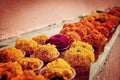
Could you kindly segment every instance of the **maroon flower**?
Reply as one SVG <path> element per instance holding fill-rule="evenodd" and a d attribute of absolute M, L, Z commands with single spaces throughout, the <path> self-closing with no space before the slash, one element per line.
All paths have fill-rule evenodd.
<path fill-rule="evenodd" d="M 69 43 L 68 42 L 69 40 L 65 35 L 61 34 L 57 34 L 52 36 L 46 41 L 46 43 L 50 43 L 56 45 L 56 48 L 61 52 L 69 48 Z"/>

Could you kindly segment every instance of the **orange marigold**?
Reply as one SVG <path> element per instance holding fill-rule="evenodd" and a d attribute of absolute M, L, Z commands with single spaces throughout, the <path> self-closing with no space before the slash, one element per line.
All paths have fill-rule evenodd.
<path fill-rule="evenodd" d="M 3 80 L 11 80 L 11 78 L 15 77 L 23 73 L 23 71 L 20 64 L 16 62 L 8 62 L 6 63 L 0 63 L 0 79 Z"/>
<path fill-rule="evenodd" d="M 94 29 L 95 27 L 93 24 L 86 19 L 83 18 L 82 20 L 81 18 L 79 22 L 88 27 L 91 29 Z"/>
<path fill-rule="evenodd" d="M 77 33 L 74 31 L 69 31 L 68 33 L 67 31 L 65 35 L 68 37 L 69 41 L 68 41 L 70 44 L 74 41 L 78 40 L 79 42 L 81 39 L 81 38 L 78 33 Z"/>
<path fill-rule="evenodd" d="M 39 75 L 35 75 L 35 73 L 31 70 L 25 70 L 24 73 L 13 78 L 10 80 L 49 80 L 44 77 L 45 76 Z"/>
<path fill-rule="evenodd" d="M 105 27 L 101 26 L 97 26 L 95 29 L 99 31 L 101 33 L 107 37 L 108 37 L 110 33 L 109 34 L 109 30 Z"/>
<path fill-rule="evenodd" d="M 107 38 L 102 34 L 98 31 L 94 29 L 93 29 L 90 34 L 84 37 L 83 41 L 87 42 L 93 46 L 95 50 L 99 50 L 99 51 L 103 50 L 105 43 L 106 45 Z"/>
<path fill-rule="evenodd" d="M 25 56 L 24 55 L 23 52 L 19 49 L 17 49 L 13 47 L 6 47 L 8 48 L 1 49 L 0 52 L 0 62 L 5 62 L 16 61 L 16 60 L 21 58 Z"/>

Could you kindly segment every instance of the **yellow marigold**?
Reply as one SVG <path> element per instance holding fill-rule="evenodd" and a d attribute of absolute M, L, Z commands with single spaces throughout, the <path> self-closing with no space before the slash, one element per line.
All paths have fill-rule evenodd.
<path fill-rule="evenodd" d="M 62 80 L 69 80 L 73 75 L 73 71 L 65 68 L 64 69 L 56 68 L 47 68 L 46 70 L 45 68 L 43 75 L 48 78 L 52 80 L 52 79 L 59 80 L 59 79 Z"/>
<path fill-rule="evenodd" d="M 83 48 L 88 50 L 93 51 L 93 49 L 92 45 L 91 45 L 88 43 L 80 41 L 75 41 L 71 44 L 70 48 L 83 47 Z"/>
<path fill-rule="evenodd" d="M 16 76 L 18 77 L 14 77 L 10 80 L 49 80 L 44 77 L 45 76 L 39 75 L 35 75 L 35 73 L 31 70 L 25 70 L 23 74 Z"/>
<path fill-rule="evenodd" d="M 48 40 L 48 38 L 49 38 L 47 34 L 42 34 L 37 36 L 36 36 L 31 39 L 35 40 L 38 44 L 45 44 L 46 40 Z"/>
<path fill-rule="evenodd" d="M 96 14 L 92 14 L 87 17 L 91 17 L 95 19 L 93 20 L 99 19 L 100 19 L 101 22 L 101 18 L 102 20 L 104 17 L 104 19 L 108 17 L 102 14 L 100 14 L 94 13 Z M 98 21 L 99 20 L 97 20 L 97 21 Z"/>
<path fill-rule="evenodd" d="M 47 64 L 45 68 L 42 70 L 44 70 L 42 74 L 46 77 L 50 79 L 59 79 L 66 80 L 70 79 L 73 75 L 74 74 L 70 66 L 66 61 L 61 58 L 60 58 L 56 59 L 56 60 L 51 62 Z"/>
<path fill-rule="evenodd" d="M 85 49 L 86 48 L 81 47 L 77 47 L 75 48 L 71 48 L 64 53 L 64 59 L 72 66 L 84 66 L 91 65 L 89 64 L 95 61 L 95 56 L 93 52 L 93 51 Z"/>
<path fill-rule="evenodd" d="M 59 68 L 66 69 L 64 68 L 70 69 L 71 68 L 69 64 L 63 59 L 61 58 L 59 58 L 55 60 L 49 63 L 48 63 L 46 67 L 49 68 Z"/>
<path fill-rule="evenodd" d="M 42 60 L 46 62 L 48 62 L 52 60 L 53 58 L 53 60 L 59 56 L 58 50 L 57 49 L 55 45 L 47 44 L 45 45 L 41 45 L 37 46 L 35 50 L 34 51 L 33 56 Z"/>
<path fill-rule="evenodd" d="M 95 19 L 100 17 L 100 14 L 96 13 L 89 15 L 86 17 L 92 18 L 94 21 Z"/>
<path fill-rule="evenodd" d="M 31 58 L 25 57 L 27 58 L 22 58 L 18 60 L 18 63 L 21 64 L 21 65 L 24 71 L 25 70 L 34 70 L 42 67 L 43 63 L 37 58 Z"/>
<path fill-rule="evenodd" d="M 16 42 L 15 47 L 22 50 L 26 52 L 26 54 L 32 54 L 36 46 L 37 46 L 37 42 L 33 41 L 35 40 L 25 39 L 17 39 Z"/>
<path fill-rule="evenodd" d="M 4 62 L 15 61 L 20 58 L 23 57 L 24 57 L 24 56 L 23 52 L 19 49 L 17 49 L 13 47 L 6 47 L 8 48 L 1 49 L 0 52 L 0 62 Z"/>
<path fill-rule="evenodd" d="M 22 69 L 20 64 L 16 62 L 8 62 L 6 63 L 0 63 L 0 79 L 3 80 L 11 80 L 11 78 L 15 77 L 23 73 Z"/>

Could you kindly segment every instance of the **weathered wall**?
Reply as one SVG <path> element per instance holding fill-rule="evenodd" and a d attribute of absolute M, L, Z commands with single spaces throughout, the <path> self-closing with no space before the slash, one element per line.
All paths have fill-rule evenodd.
<path fill-rule="evenodd" d="M 102 71 L 98 74 L 95 80 L 120 80 L 120 35 L 119 37 L 116 41 L 111 52 L 111 54 L 109 58 L 109 59 L 106 64 L 104 64 Z"/>

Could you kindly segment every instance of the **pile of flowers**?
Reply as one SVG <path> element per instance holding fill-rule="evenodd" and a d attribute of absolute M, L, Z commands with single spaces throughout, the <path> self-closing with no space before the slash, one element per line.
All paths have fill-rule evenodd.
<path fill-rule="evenodd" d="M 115 7 L 112 9 L 110 9 L 105 13 L 110 14 L 116 16 L 120 18 L 120 7 Z"/>
<path fill-rule="evenodd" d="M 52 80 L 52 79 L 57 80 L 69 80 L 71 77 L 72 79 L 72 77 L 74 74 L 70 66 L 66 61 L 61 58 L 59 58 L 49 63 L 45 66 L 45 69 L 44 67 L 41 73 L 46 77 Z"/>
<path fill-rule="evenodd" d="M 23 72 L 21 65 L 16 61 L 14 62 L 12 62 L 0 63 L 0 79 L 3 80 L 49 80 L 47 79 L 43 76 L 39 74 L 40 75 L 36 75 L 32 70 L 24 70 Z"/>
<path fill-rule="evenodd" d="M 25 51 L 27 56 L 31 56 L 29 55 L 33 54 L 33 52 L 36 46 L 38 45 L 36 41 L 29 39 L 19 39 L 19 37 L 16 41 L 15 47 L 18 49 L 22 49 L 20 50 Z"/>
<path fill-rule="evenodd" d="M 35 41 L 39 44 L 44 45 L 49 38 L 47 34 L 41 34 L 37 36 L 35 36 L 31 39 Z"/>
<path fill-rule="evenodd" d="M 55 45 L 56 47 L 60 52 L 66 50 L 69 46 L 68 38 L 64 35 L 60 34 L 56 34 L 52 36 L 45 42 L 48 43 Z"/>
<path fill-rule="evenodd" d="M 38 45 L 35 49 L 33 53 L 33 57 L 39 58 L 40 59 L 44 61 L 44 62 L 48 62 L 53 60 L 57 58 L 59 55 L 59 53 L 56 47 L 54 47 L 56 46 L 51 44 L 48 44 L 44 45 Z"/>
<path fill-rule="evenodd" d="M 82 18 L 77 22 L 69 23 L 64 24 L 62 28 L 58 34 L 55 34 L 49 37 L 47 34 L 40 34 L 36 36 L 34 36 L 30 39 L 25 39 L 21 38 L 17 39 L 14 47 L 9 47 L 1 49 L 0 50 L 0 80 L 29 80 L 27 79 L 34 80 L 49 80 L 46 78 L 53 79 L 67 80 L 74 76 L 74 72 L 76 72 L 71 68 L 74 67 L 76 71 L 87 72 L 90 67 L 91 63 L 95 62 L 95 61 L 99 55 L 104 49 L 104 47 L 108 41 L 109 41 L 117 26 L 119 25 L 120 21 L 120 7 L 116 7 L 111 9 L 110 9 L 101 13 L 92 14 Z M 43 64 L 39 62 L 42 61 L 45 65 L 43 69 L 40 69 L 42 68 L 41 66 L 39 70 L 37 74 L 36 75 L 35 69 L 42 65 Z M 83 68 L 81 69 L 77 69 L 77 68 L 82 66 Z M 40 75 L 40 71 L 43 71 Z M 45 71 L 42 70 L 46 69 L 45 70 Z"/>
<path fill-rule="evenodd" d="M 73 39 L 71 43 L 75 41 L 76 40 L 77 40 L 81 41 L 86 42 L 92 45 L 96 52 L 99 53 L 103 51 L 105 44 L 109 41 L 111 36 L 115 30 L 120 21 L 119 15 L 118 13 L 120 13 L 120 8 L 113 8 L 113 9 L 107 12 L 104 12 L 99 14 L 95 13 L 97 14 L 88 15 L 87 17 L 83 18 L 81 18 L 79 22 L 70 23 L 64 24 L 64 25 L 61 31 L 60 32 L 61 34 L 68 35 L 68 33 L 74 32 L 75 33 L 76 33 L 76 37 L 75 37 L 75 34 L 74 36 L 75 38 Z M 114 14 L 110 14 L 110 12 L 113 12 Z M 113 15 L 116 13 L 114 12 L 117 12 L 117 15 Z M 78 38 L 78 35 L 80 36 Z M 78 39 L 79 38 L 81 38 L 79 39 Z"/>
<path fill-rule="evenodd" d="M 23 57 L 24 57 L 24 53 L 19 49 L 17 49 L 13 47 L 6 47 L 8 48 L 1 49 L 0 52 L 0 62 L 6 62 L 15 61 Z"/>
<path fill-rule="evenodd" d="M 22 58 L 16 61 L 22 66 L 23 71 L 24 70 L 33 70 L 38 69 L 38 68 L 43 66 L 43 63 L 37 58 L 33 58 L 25 57 L 27 58 Z"/>
<path fill-rule="evenodd" d="M 69 63 L 70 63 L 71 66 L 86 66 L 92 64 L 90 63 L 95 61 L 95 56 L 93 52 L 93 49 L 91 45 L 87 43 L 78 41 L 74 41 L 76 42 L 73 42 L 69 50 L 66 50 L 64 53 L 64 59 Z"/>

